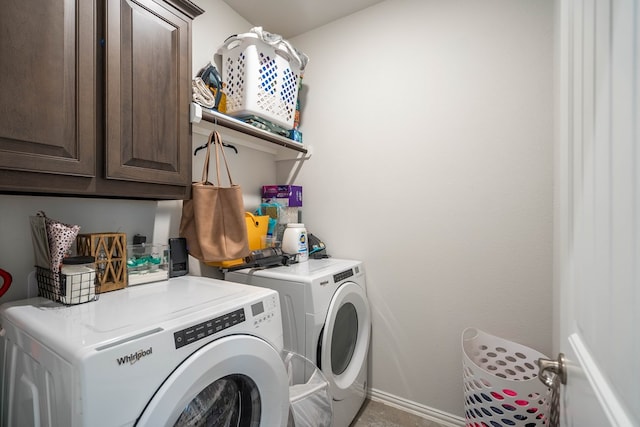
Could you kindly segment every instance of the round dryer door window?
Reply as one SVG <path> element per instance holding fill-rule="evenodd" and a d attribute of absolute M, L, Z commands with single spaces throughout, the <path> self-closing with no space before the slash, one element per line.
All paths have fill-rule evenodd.
<path fill-rule="evenodd" d="M 339 308 L 335 318 L 334 328 L 331 343 L 331 367 L 334 375 L 342 375 L 348 367 L 350 363 L 356 348 L 358 333 L 358 316 L 356 307 L 352 303 L 348 302 Z"/>
<path fill-rule="evenodd" d="M 261 339 L 246 335 L 236 335 L 222 338 L 208 344 L 193 353 L 167 378 L 146 407 L 136 425 L 145 427 L 172 426 L 244 426 L 248 427 L 271 426 L 286 426 L 289 413 L 289 401 L 288 378 L 281 356 L 271 345 Z"/>
<path fill-rule="evenodd" d="M 336 291 L 329 306 L 328 312 L 321 339 L 319 364 L 329 383 L 332 396 L 335 400 L 343 400 L 348 394 L 350 389 L 356 382 L 366 360 L 370 338 L 370 328 L 371 322 L 369 305 L 366 298 L 365 292 L 358 284 L 351 282 L 345 282 Z"/>

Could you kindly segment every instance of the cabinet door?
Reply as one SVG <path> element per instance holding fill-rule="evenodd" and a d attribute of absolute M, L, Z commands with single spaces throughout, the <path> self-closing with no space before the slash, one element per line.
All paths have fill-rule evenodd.
<path fill-rule="evenodd" d="M 95 0 L 24 0 L 3 2 L 0 22 L 0 166 L 3 170 L 35 172 L 91 177 L 95 175 L 96 121 L 95 62 L 96 29 Z"/>
<path fill-rule="evenodd" d="M 191 180 L 191 143 L 189 121 L 189 104 L 191 95 L 190 56 L 190 20 L 172 11 L 170 7 L 148 0 L 111 0 L 107 2 L 106 44 L 106 178 L 111 179 L 175 185 L 189 185 Z"/>

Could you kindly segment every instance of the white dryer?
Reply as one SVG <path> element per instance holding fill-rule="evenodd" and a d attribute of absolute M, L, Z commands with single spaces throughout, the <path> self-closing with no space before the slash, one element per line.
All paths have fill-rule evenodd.
<path fill-rule="evenodd" d="M 369 347 L 371 328 L 371 313 L 366 295 L 365 272 L 362 262 L 329 258 L 264 269 L 246 269 L 227 273 L 225 280 L 269 288 L 279 292 L 283 319 L 285 349 L 304 355 L 318 366 L 328 380 L 333 401 L 334 427 L 347 427 L 357 414 L 365 399 L 368 374 L 367 356 Z"/>
<path fill-rule="evenodd" d="M 2 379 L 0 417 L 3 426 L 150 426 L 199 425 L 216 426 L 239 425 L 256 427 L 286 426 L 289 412 L 288 378 L 282 359 L 282 325 L 277 292 L 262 288 L 236 285 L 219 280 L 190 276 L 185 276 L 165 281 L 102 294 L 98 301 L 72 306 L 64 306 L 40 297 L 4 304 L 0 309 L 0 350 Z"/>

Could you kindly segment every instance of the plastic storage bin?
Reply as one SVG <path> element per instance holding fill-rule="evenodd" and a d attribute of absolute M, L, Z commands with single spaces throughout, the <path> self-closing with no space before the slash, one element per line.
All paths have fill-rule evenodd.
<path fill-rule="evenodd" d="M 551 390 L 538 379 L 538 358 L 547 356 L 525 346 L 499 338 L 474 328 L 464 329 L 462 336 L 464 396 L 466 427 L 508 427 L 512 426 L 525 427 L 549 426 L 549 415 L 551 399 Z"/>
<path fill-rule="evenodd" d="M 288 427 L 331 427 L 333 415 L 332 399 L 329 393 L 329 385 L 324 375 L 310 360 L 299 354 L 291 352 L 285 352 L 283 358 L 289 377 L 290 410 Z"/>
<path fill-rule="evenodd" d="M 257 34 L 247 33 L 231 37 L 218 49 L 218 54 L 222 56 L 222 70 L 224 86 L 224 92 L 227 98 L 226 113 L 234 117 L 257 116 L 288 130 L 292 129 L 295 115 L 300 75 L 300 68 L 287 52 L 264 42 Z"/>
<path fill-rule="evenodd" d="M 160 244 L 151 244 L 143 243 L 141 244 L 129 245 L 127 248 L 127 273 L 129 286 L 165 280 L 169 278 L 170 255 L 168 245 Z"/>

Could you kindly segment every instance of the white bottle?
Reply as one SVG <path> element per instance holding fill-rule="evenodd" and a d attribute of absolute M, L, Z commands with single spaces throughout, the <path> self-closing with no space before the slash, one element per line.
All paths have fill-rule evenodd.
<path fill-rule="evenodd" d="M 284 253 L 291 254 L 297 254 L 297 258 L 298 262 L 303 262 L 308 261 L 308 255 L 307 232 L 303 223 L 289 223 L 283 234 L 282 243 L 282 249 Z"/>

